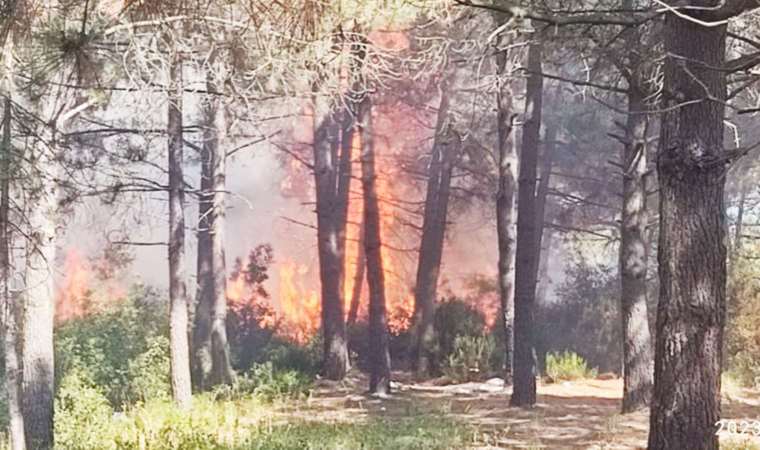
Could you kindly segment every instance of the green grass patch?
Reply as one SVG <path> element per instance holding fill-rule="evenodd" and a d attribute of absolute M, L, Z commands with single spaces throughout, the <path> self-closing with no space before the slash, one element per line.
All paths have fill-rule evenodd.
<path fill-rule="evenodd" d="M 320 422 L 315 412 L 315 421 L 276 415 L 277 406 L 256 397 L 231 401 L 214 400 L 211 395 L 195 396 L 193 408 L 188 411 L 179 411 L 172 403 L 165 400 L 154 401 L 133 407 L 123 413 L 114 414 L 107 408 L 88 408 L 75 414 L 62 414 L 57 419 L 57 450 L 124 450 L 129 449 L 162 450 L 360 450 L 364 449 L 393 450 L 411 449 L 428 450 L 462 449 L 473 443 L 476 434 L 473 428 L 458 423 L 442 415 L 423 415 L 410 417 L 374 418 L 358 422 Z"/>

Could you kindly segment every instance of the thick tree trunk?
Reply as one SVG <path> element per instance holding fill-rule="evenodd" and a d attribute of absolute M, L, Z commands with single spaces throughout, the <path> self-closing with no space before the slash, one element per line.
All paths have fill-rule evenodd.
<path fill-rule="evenodd" d="M 504 379 L 506 384 L 512 384 L 514 346 L 513 335 L 514 303 L 514 281 L 515 271 L 514 267 L 515 249 L 515 197 L 517 174 L 517 158 L 512 137 L 513 126 L 512 93 L 508 86 L 506 81 L 502 79 L 500 87 L 497 92 L 498 172 L 498 189 L 496 199 L 497 234 L 498 248 L 498 279 L 505 352 Z M 506 53 L 498 53 L 497 58 L 498 69 L 500 77 L 506 77 Z"/>
<path fill-rule="evenodd" d="M 362 146 L 361 158 L 363 195 L 364 199 L 364 238 L 368 284 L 369 288 L 369 346 L 371 358 L 370 383 L 369 393 L 383 396 L 390 393 L 390 364 L 389 341 L 386 313 L 386 305 L 383 266 L 382 262 L 380 222 L 380 214 L 375 183 L 376 179 L 374 145 L 371 104 L 369 98 L 365 98 L 360 107 L 361 138 Z"/>
<path fill-rule="evenodd" d="M 660 187 L 660 234 L 658 252 L 660 290 L 657 319 L 657 339 L 655 353 L 654 395 L 651 406 L 649 450 L 671 449 L 718 450 L 716 424 L 720 418 L 721 363 L 726 304 L 726 225 L 724 205 L 724 188 L 727 164 L 725 158 L 723 125 L 726 94 L 726 72 L 713 69 L 725 66 L 726 25 L 706 27 L 668 13 L 664 25 L 666 59 L 664 71 L 664 101 L 657 168 Z M 696 6 L 710 6 L 714 2 L 690 2 Z"/>
<path fill-rule="evenodd" d="M 647 304 L 647 279 L 648 250 L 646 231 L 648 220 L 646 201 L 647 143 L 648 116 L 642 113 L 645 109 L 644 99 L 637 87 L 633 86 L 628 89 L 628 115 L 626 129 L 626 140 L 623 153 L 623 199 L 621 223 L 621 235 L 619 268 L 621 281 L 621 313 L 623 329 L 623 367 L 624 389 L 622 405 L 622 412 L 627 413 L 648 406 L 651 395 L 653 379 L 653 352 L 649 326 Z"/>
<path fill-rule="evenodd" d="M 322 328 L 324 343 L 323 375 L 328 379 L 339 380 L 344 379 L 349 367 L 348 352 L 342 292 L 343 266 L 341 231 L 343 227 L 339 224 L 340 208 L 336 189 L 338 176 L 337 148 L 338 144 L 338 123 L 325 105 L 318 105 L 315 100 L 314 149 L 314 170 L 316 189 L 317 233 L 321 288 L 322 316 Z"/>
<path fill-rule="evenodd" d="M 169 241 L 168 250 L 169 272 L 171 372 L 173 399 L 181 408 L 189 408 L 192 398 L 188 336 L 188 304 L 184 266 L 185 240 L 183 156 L 183 107 L 182 103 L 183 85 L 182 64 L 179 56 L 175 55 L 171 65 L 167 130 L 168 138 L 169 207 Z"/>
<path fill-rule="evenodd" d="M 533 406 L 536 401 L 536 366 L 533 334 L 536 286 L 535 281 L 538 258 L 537 239 L 536 182 L 542 108 L 543 80 L 541 74 L 542 43 L 534 42 L 529 45 L 528 56 L 528 69 L 531 73 L 527 82 L 525 119 L 520 156 L 515 283 L 514 352 L 514 380 L 513 393 L 510 400 L 511 406 Z"/>
<path fill-rule="evenodd" d="M 222 146 L 226 133 L 225 111 L 220 98 L 209 98 L 204 105 L 205 124 L 204 141 L 201 147 L 201 198 L 199 208 L 198 257 L 198 295 L 193 336 L 196 383 L 203 390 L 216 385 L 233 383 L 234 375 L 231 365 L 226 328 L 227 303 L 226 294 L 226 269 L 224 235 L 225 218 L 226 152 Z M 210 92 L 217 90 L 217 84 L 210 78 L 207 83 Z"/>
<path fill-rule="evenodd" d="M 53 267 L 56 256 L 57 197 L 57 186 L 47 178 L 40 178 L 35 201 L 28 204 L 27 219 L 32 234 L 28 243 L 26 273 L 26 299 L 23 316 L 22 373 L 22 402 L 27 447 L 37 450 L 53 449 L 54 347 L 53 335 L 55 306 Z M 50 170 L 56 163 L 50 158 L 43 155 L 50 151 L 47 146 L 42 146 L 35 162 L 44 170 Z"/>
<path fill-rule="evenodd" d="M 2 304 L 3 336 L 5 372 L 5 384 L 8 406 L 9 424 L 8 431 L 12 450 L 26 450 L 26 444 L 22 409 L 20 385 L 22 374 L 18 351 L 19 347 L 19 325 L 17 320 L 20 314 L 17 304 L 18 296 L 11 295 L 10 288 L 11 275 L 9 214 L 10 206 L 10 180 L 12 176 L 12 112 L 11 101 L 12 89 L 7 88 L 5 94 L 2 128 L 2 138 L 0 142 L 0 205 L 0 292 Z M 6 52 L 7 58 L 11 52 Z"/>
<path fill-rule="evenodd" d="M 413 369 L 417 377 L 422 378 L 429 376 L 434 369 L 431 364 L 435 357 L 436 350 L 434 320 L 436 296 L 444 243 L 451 179 L 455 159 L 459 149 L 458 138 L 451 128 L 448 117 L 448 94 L 444 88 L 439 109 L 439 115 L 429 172 L 415 289 L 415 299 Z"/>

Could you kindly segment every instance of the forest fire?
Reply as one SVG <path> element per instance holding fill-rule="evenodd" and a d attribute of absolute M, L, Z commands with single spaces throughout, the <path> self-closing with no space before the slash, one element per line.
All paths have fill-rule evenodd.
<path fill-rule="evenodd" d="M 100 273 L 110 273 L 107 260 L 101 259 L 93 261 L 84 256 L 77 248 L 71 248 L 66 254 L 63 265 L 64 269 L 64 276 L 57 286 L 56 295 L 56 322 L 63 322 L 87 315 L 94 309 L 117 301 L 125 296 L 126 291 L 118 280 L 112 277 L 103 278 Z"/>

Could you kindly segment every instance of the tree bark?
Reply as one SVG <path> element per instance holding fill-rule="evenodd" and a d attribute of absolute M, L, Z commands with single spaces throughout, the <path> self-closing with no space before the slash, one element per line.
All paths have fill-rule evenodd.
<path fill-rule="evenodd" d="M 52 266 L 56 257 L 57 197 L 57 185 L 46 176 L 39 179 L 38 184 L 33 190 L 37 192 L 34 201 L 29 203 L 27 218 L 31 235 L 28 243 L 26 271 L 26 298 L 22 322 L 23 331 L 22 358 L 22 402 L 27 447 L 37 450 L 52 450 L 54 442 L 53 430 L 54 368 L 54 346 L 53 335 L 55 308 L 54 281 Z M 50 171 L 56 164 L 51 157 L 46 156 L 50 151 L 47 145 L 40 144 L 39 153 L 35 159 L 37 166 Z"/>
<path fill-rule="evenodd" d="M 348 352 L 342 292 L 343 264 L 341 237 L 341 227 L 338 220 L 340 208 L 337 193 L 338 163 L 336 159 L 338 143 L 338 125 L 328 106 L 319 104 L 315 101 L 314 115 L 315 119 L 314 130 L 314 171 L 316 191 L 317 234 L 321 288 L 322 316 L 322 327 L 324 342 L 323 374 L 327 379 L 340 380 L 344 378 L 349 368 Z"/>
<path fill-rule="evenodd" d="M 535 280 L 538 257 L 537 241 L 536 180 L 542 109 L 543 79 L 541 75 L 542 43 L 534 40 L 529 46 L 528 55 L 528 68 L 530 75 L 527 82 L 526 103 L 526 120 L 523 128 L 522 145 L 520 154 L 515 283 L 514 352 L 514 380 L 513 393 L 510 400 L 511 406 L 533 406 L 536 401 L 536 366 L 533 330 L 534 326 L 535 296 L 536 291 Z"/>
<path fill-rule="evenodd" d="M 515 196 L 518 164 L 512 136 L 513 126 L 512 93 L 503 77 L 507 77 L 506 70 L 507 57 L 503 51 L 497 55 L 498 74 L 502 77 L 497 95 L 498 171 L 498 189 L 496 199 L 497 236 L 498 248 L 498 279 L 505 352 L 504 376 L 505 384 L 511 384 L 513 379 L 513 366 L 514 344 L 513 336 L 514 304 L 514 284 L 515 270 L 514 266 L 515 250 Z"/>
<path fill-rule="evenodd" d="M 171 372 L 173 399 L 182 408 L 189 408 L 192 400 L 188 336 L 188 305 L 184 264 L 185 242 L 184 195 L 183 157 L 183 105 L 182 101 L 183 87 L 182 63 L 178 55 L 174 55 L 171 63 L 170 78 L 167 134 L 168 138 L 169 207 L 169 241 L 168 250 L 169 272 Z"/>
<path fill-rule="evenodd" d="M 669 13 L 664 22 L 665 59 L 664 76 L 664 101 L 657 168 L 660 187 L 660 231 L 658 253 L 660 288 L 657 321 L 657 339 L 655 351 L 654 394 L 651 407 L 649 450 L 670 449 L 718 450 L 716 423 L 720 418 L 721 363 L 726 304 L 726 225 L 724 205 L 724 192 L 726 169 L 723 122 L 726 96 L 726 72 L 712 68 L 725 66 L 726 26 L 705 27 Z M 692 6 L 710 6 L 713 2 L 693 1 Z"/>
<path fill-rule="evenodd" d="M 366 268 L 366 256 L 363 248 L 365 244 L 364 234 L 365 232 L 363 221 L 360 227 L 360 238 L 356 268 L 353 278 L 352 290 L 347 319 L 347 325 L 349 328 L 356 324 L 364 284 Z"/>
<path fill-rule="evenodd" d="M 213 258 L 211 242 L 211 222 L 213 189 L 211 151 L 209 147 L 213 145 L 206 140 L 212 137 L 210 131 L 204 131 L 204 136 L 200 151 L 200 187 L 198 208 L 197 257 L 196 282 L 197 282 L 194 317 L 192 352 L 194 357 L 192 363 L 193 367 L 194 386 L 202 390 L 207 389 L 212 368 L 211 329 L 211 322 L 213 298 Z M 206 128 L 216 125 L 209 122 L 208 112 L 209 106 L 204 108 Z"/>
<path fill-rule="evenodd" d="M 628 115 L 626 127 L 626 141 L 623 148 L 623 200 L 621 222 L 621 236 L 619 260 L 621 284 L 621 312 L 623 331 L 623 367 L 624 389 L 621 412 L 626 413 L 648 406 L 651 397 L 653 378 L 653 353 L 649 326 L 647 304 L 647 277 L 648 251 L 646 228 L 648 223 L 646 182 L 647 160 L 648 116 L 642 113 L 645 109 L 644 97 L 636 86 L 630 86 L 628 96 Z"/>
<path fill-rule="evenodd" d="M 373 136 L 371 102 L 368 96 L 363 101 L 360 107 L 360 115 L 362 150 L 361 154 L 362 182 L 364 202 L 364 239 L 368 285 L 369 289 L 369 340 L 371 360 L 370 385 L 369 389 L 370 393 L 382 396 L 390 394 L 390 364 L 389 341 L 386 313 L 386 306 L 383 265 L 381 247 L 380 214 L 375 183 L 376 178 L 375 167 L 374 140 Z"/>
<path fill-rule="evenodd" d="M 434 369 L 431 364 L 435 360 L 436 342 L 434 323 L 435 306 L 445 234 L 452 173 L 455 159 L 460 147 L 457 137 L 451 128 L 448 116 L 448 95 L 445 88 L 442 93 L 429 173 L 415 288 L 415 299 L 413 367 L 416 377 L 423 378 L 429 376 Z"/>
<path fill-rule="evenodd" d="M 226 268 L 224 234 L 225 218 L 226 152 L 221 144 L 225 141 L 226 129 L 225 111 L 220 98 L 207 98 L 204 105 L 204 118 L 206 126 L 201 151 L 201 196 L 199 208 L 198 255 L 198 295 L 193 336 L 196 383 L 202 390 L 221 384 L 231 384 L 234 378 L 226 329 L 227 304 L 226 293 Z M 207 75 L 208 91 L 215 91 L 219 88 L 211 75 Z"/>
<path fill-rule="evenodd" d="M 18 351 L 19 347 L 19 325 L 17 319 L 19 315 L 19 309 L 17 305 L 18 297 L 10 292 L 11 273 L 9 213 L 10 207 L 10 180 L 12 176 L 12 107 L 11 100 L 13 91 L 10 79 L 8 79 L 5 91 L 4 109 L 2 127 L 3 133 L 0 142 L 0 172 L 2 177 L 0 184 L 0 292 L 2 296 L 3 337 L 5 370 L 5 384 L 8 406 L 9 424 L 8 428 L 11 450 L 26 450 L 26 444 L 20 387 L 20 382 L 22 378 L 22 368 L 20 364 Z M 10 64 L 10 44 L 6 42 L 5 62 Z M 10 70 L 6 70 L 6 76 L 10 78 Z"/>

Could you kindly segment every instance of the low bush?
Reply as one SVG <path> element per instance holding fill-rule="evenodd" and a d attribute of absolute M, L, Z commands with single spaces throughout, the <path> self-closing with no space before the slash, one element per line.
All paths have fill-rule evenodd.
<path fill-rule="evenodd" d="M 483 335 L 486 330 L 486 324 L 482 313 L 466 302 L 458 298 L 452 297 L 453 298 L 443 299 L 436 309 L 435 314 L 434 321 L 438 339 L 438 351 L 441 358 L 441 362 L 445 362 L 449 356 L 455 351 L 456 341 L 457 337 L 466 336 L 474 337 Z"/>
<path fill-rule="evenodd" d="M 728 320 L 726 336 L 726 343 L 727 365 L 732 376 L 744 387 L 760 387 L 760 330 L 757 325 L 760 321 L 760 275 L 756 264 L 750 260 L 738 258 L 733 264 L 729 286 L 728 311 Z M 753 247 L 751 251 L 756 252 L 759 248 Z"/>
<path fill-rule="evenodd" d="M 64 379 L 72 373 L 101 390 L 113 408 L 120 409 L 129 404 L 169 393 L 169 365 L 168 322 L 164 303 L 154 292 L 137 286 L 127 297 L 87 316 L 67 321 L 56 330 L 56 383 L 59 388 Z"/>
<path fill-rule="evenodd" d="M 103 430 L 109 426 L 114 411 L 104 393 L 89 379 L 87 374 L 83 373 L 77 369 L 72 370 L 61 380 L 55 405 L 55 435 L 57 447 L 73 450 L 84 450 L 98 448 L 101 442 Z"/>
<path fill-rule="evenodd" d="M 586 361 L 580 356 L 574 352 L 566 351 L 561 353 L 548 353 L 546 356 L 546 374 L 552 381 L 569 380 L 575 380 L 596 377 L 596 370 L 589 368 Z"/>
<path fill-rule="evenodd" d="M 278 400 L 302 398 L 308 396 L 313 384 L 312 377 L 302 372 L 290 369 L 278 369 L 270 362 L 256 364 L 247 372 L 236 377 L 235 382 L 231 385 L 218 385 L 211 392 L 212 398 L 222 401 L 248 400 L 253 399 L 266 403 L 270 403 Z"/>
<path fill-rule="evenodd" d="M 487 335 L 477 336 L 472 336 L 464 335 L 455 337 L 453 351 L 449 354 L 444 364 L 443 371 L 446 376 L 456 382 L 463 382 L 479 380 L 489 375 L 491 368 L 490 364 L 495 347 L 495 343 L 492 337 Z"/>

